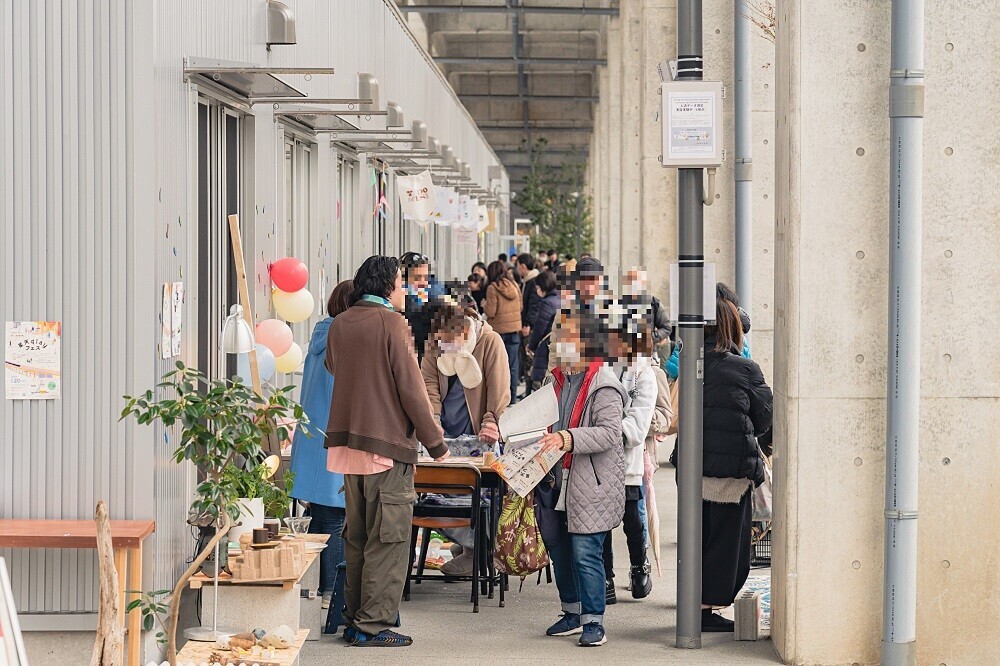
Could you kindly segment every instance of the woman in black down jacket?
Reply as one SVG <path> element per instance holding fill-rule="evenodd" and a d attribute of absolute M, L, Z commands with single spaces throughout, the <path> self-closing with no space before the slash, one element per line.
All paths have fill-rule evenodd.
<path fill-rule="evenodd" d="M 719 298 L 717 302 L 717 323 L 705 328 L 704 391 L 703 542 L 702 632 L 733 631 L 733 623 L 712 611 L 732 604 L 749 576 L 751 553 L 752 488 L 762 484 L 764 477 L 763 465 L 756 439 L 771 427 L 773 397 L 758 364 L 740 354 L 743 342 L 743 330 L 737 308 L 732 302 Z"/>

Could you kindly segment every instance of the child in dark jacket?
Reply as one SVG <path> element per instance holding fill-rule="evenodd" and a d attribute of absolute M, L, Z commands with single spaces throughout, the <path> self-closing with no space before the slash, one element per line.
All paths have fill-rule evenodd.
<path fill-rule="evenodd" d="M 539 388 L 546 374 L 549 360 L 550 336 L 554 320 L 560 308 L 560 302 L 557 281 L 554 271 L 543 271 L 534 280 L 534 287 L 539 298 L 538 307 L 528 343 L 528 349 L 534 356 L 531 372 L 531 379 L 534 390 Z"/>

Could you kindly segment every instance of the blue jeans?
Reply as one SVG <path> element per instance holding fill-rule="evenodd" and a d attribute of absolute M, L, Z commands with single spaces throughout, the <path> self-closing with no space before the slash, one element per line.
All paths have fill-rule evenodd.
<path fill-rule="evenodd" d="M 344 561 L 344 548 L 342 536 L 345 518 L 345 508 L 332 507 L 310 502 L 309 514 L 312 518 L 309 528 L 309 533 L 330 534 L 327 546 L 320 554 L 320 593 L 333 592 L 336 583 L 337 565 Z"/>
<path fill-rule="evenodd" d="M 517 400 L 517 390 L 519 383 L 520 351 L 521 337 L 519 332 L 513 332 L 511 333 L 501 334 L 507 353 L 511 379 L 511 405 Z"/>
<path fill-rule="evenodd" d="M 567 532 L 565 514 L 559 511 L 560 519 L 557 538 L 545 542 L 551 559 L 563 612 L 580 614 L 582 624 L 596 622 L 603 625 L 606 596 L 606 584 L 603 557 L 604 532 L 593 534 L 573 534 Z"/>

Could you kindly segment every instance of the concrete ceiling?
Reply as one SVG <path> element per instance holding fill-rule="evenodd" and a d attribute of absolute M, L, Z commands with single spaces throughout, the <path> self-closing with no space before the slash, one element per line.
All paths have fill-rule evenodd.
<path fill-rule="evenodd" d="M 594 105 L 597 101 L 597 70 L 606 63 L 606 31 L 610 17 L 618 14 L 618 0 L 396 0 L 415 34 L 421 39 L 506 166 L 515 191 L 530 166 L 530 147 L 541 137 L 548 141 L 543 161 L 556 167 L 566 162 L 584 163 L 593 127 Z"/>

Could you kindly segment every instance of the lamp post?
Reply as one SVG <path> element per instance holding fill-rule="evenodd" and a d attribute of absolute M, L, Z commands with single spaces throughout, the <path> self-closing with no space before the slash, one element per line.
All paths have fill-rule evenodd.
<path fill-rule="evenodd" d="M 245 319 L 242 306 L 238 304 L 232 306 L 230 313 L 224 321 L 219 338 L 219 364 L 220 376 L 224 377 L 226 373 L 226 354 L 236 354 L 249 353 L 255 349 L 255 338 L 253 330 Z M 216 542 L 214 551 L 213 606 L 213 621 L 212 628 L 202 627 L 193 627 L 185 630 L 184 635 L 190 640 L 202 642 L 213 642 L 220 638 L 235 635 L 239 631 L 227 629 L 220 631 L 218 627 L 218 590 L 220 571 L 220 540 Z"/>

